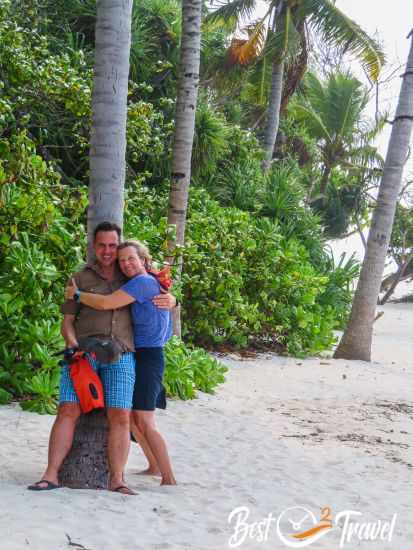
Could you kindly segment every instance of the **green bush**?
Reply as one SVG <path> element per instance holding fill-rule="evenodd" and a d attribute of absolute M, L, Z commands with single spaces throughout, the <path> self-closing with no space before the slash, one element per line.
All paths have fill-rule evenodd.
<path fill-rule="evenodd" d="M 193 160 L 196 186 L 191 189 L 182 280 L 173 288 L 183 305 L 183 333 L 186 345 L 172 340 L 168 348 L 166 382 L 169 394 L 190 398 L 198 390 L 209 392 L 224 379 L 222 368 L 194 344 L 206 347 L 264 345 L 302 356 L 331 347 L 334 329 L 343 326 L 351 300 L 350 283 L 358 269 L 353 260 L 335 267 L 325 247 L 320 219 L 306 207 L 303 189 L 312 187 L 319 175 L 308 135 L 286 130 L 287 142 L 278 144 L 276 153 L 279 160 L 266 177 L 261 173 L 262 152 L 254 134 L 232 123 L 214 103 L 215 93 L 207 92 L 197 115 L 197 132 Z M 8 402 L 13 396 L 23 400 L 27 409 L 48 412 L 55 408 L 58 368 L 51 354 L 62 346 L 59 308 L 67 275 L 78 267 L 85 251 L 85 228 L 88 170 L 93 31 L 95 1 L 16 2 L 6 0 L 0 3 L 0 288 L 0 403 Z M 136 5 L 134 22 L 133 59 L 128 100 L 127 167 L 125 213 L 125 235 L 143 239 L 159 261 L 167 253 L 166 243 L 173 235 L 166 219 L 169 185 L 171 136 L 179 36 L 179 3 L 156 1 Z M 156 25 L 156 33 L 149 36 L 145 24 Z M 214 47 L 214 41 L 205 41 L 203 53 Z M 163 47 L 161 54 L 157 45 L 161 35 Z M 151 57 L 146 68 L 139 61 Z M 225 44 L 220 36 L 216 44 Z"/>
<path fill-rule="evenodd" d="M 216 386 L 226 380 L 224 374 L 227 370 L 227 368 L 202 349 L 189 347 L 176 337 L 172 337 L 167 344 L 165 348 L 165 356 L 166 364 L 164 380 L 164 384 L 168 395 L 175 396 L 185 400 L 195 398 L 197 390 L 207 393 L 213 393 Z"/>
<path fill-rule="evenodd" d="M 351 270 L 335 269 L 321 239 L 321 231 L 311 211 L 306 222 L 297 217 L 297 224 L 301 223 L 301 230 L 286 239 L 284 222 L 257 216 L 232 208 L 223 208 L 202 189 L 192 188 L 190 196 L 182 281 L 174 290 L 183 301 L 183 335 L 186 341 L 204 347 L 215 347 L 223 344 L 241 347 L 256 344 L 281 347 L 289 353 L 299 355 L 317 353 L 332 346 L 334 339 L 333 331 L 341 326 L 351 301 L 349 285 L 355 273 Z M 125 233 L 143 239 L 156 254 L 157 259 L 162 259 L 168 234 L 168 228 L 164 216 L 167 194 L 150 192 L 146 187 L 130 188 Z M 303 224 L 307 224 L 311 231 L 304 232 Z"/>

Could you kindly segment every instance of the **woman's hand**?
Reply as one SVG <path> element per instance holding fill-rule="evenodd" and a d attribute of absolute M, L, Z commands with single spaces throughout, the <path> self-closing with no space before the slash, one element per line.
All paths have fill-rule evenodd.
<path fill-rule="evenodd" d="M 65 299 L 68 300 L 73 300 L 74 295 L 75 293 L 78 289 L 78 287 L 73 277 L 72 280 L 71 278 L 72 283 L 71 285 L 67 285 L 65 291 Z"/>

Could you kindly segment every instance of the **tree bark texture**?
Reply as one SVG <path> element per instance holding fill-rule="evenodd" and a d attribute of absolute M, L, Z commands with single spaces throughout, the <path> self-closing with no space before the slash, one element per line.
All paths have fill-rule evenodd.
<path fill-rule="evenodd" d="M 95 411 L 85 415 L 81 415 L 75 433 L 73 444 L 71 450 L 65 460 L 59 473 L 59 483 L 63 486 L 78 489 L 107 489 L 109 480 L 109 470 L 107 456 L 107 437 L 108 431 L 106 418 L 103 411 Z"/>
<path fill-rule="evenodd" d="M 168 223 L 176 227 L 176 244 L 180 245 L 184 244 L 186 218 L 188 195 L 191 173 L 191 161 L 199 80 L 200 50 L 202 0 L 187 0 L 182 2 L 182 35 L 180 61 L 179 80 L 176 107 L 175 126 L 172 155 L 172 174 L 168 218 Z"/>
<path fill-rule="evenodd" d="M 123 223 L 123 212 L 125 169 L 127 102 L 131 29 L 131 17 L 133 0 L 97 0 L 97 18 L 96 23 L 94 80 L 92 100 L 92 120 L 90 154 L 90 173 L 88 223 L 88 259 L 93 258 L 93 229 L 102 221 L 116 222 L 122 229 Z M 60 483 L 66 487 L 95 489 L 108 487 L 107 436 L 106 418 L 102 412 L 82 415 L 76 428 L 73 446 L 59 472 Z"/>
<path fill-rule="evenodd" d="M 92 121 L 90 151 L 90 171 L 88 225 L 89 253 L 91 249 L 93 229 L 102 221 L 116 222 L 122 228 L 123 220 L 126 138 L 127 99 L 131 34 L 131 17 L 133 0 L 98 0 L 95 39 L 95 59 L 92 101 Z"/>
<path fill-rule="evenodd" d="M 267 172 L 270 168 L 276 139 L 278 131 L 282 93 L 284 68 L 284 60 L 273 62 L 270 94 L 268 104 L 267 120 L 263 142 L 263 147 L 265 155 L 262 166 L 264 171 Z"/>
<path fill-rule="evenodd" d="M 393 124 L 376 206 L 373 216 L 367 243 L 367 248 L 360 276 L 354 298 L 349 322 L 334 356 L 338 358 L 355 359 L 370 361 L 373 323 L 379 294 L 385 261 L 388 249 L 401 182 L 404 165 L 408 157 L 409 147 L 413 124 L 413 40 L 411 40 L 410 50 L 406 70 L 404 74 L 395 118 Z M 410 39 L 413 33 L 409 34 Z"/>
<path fill-rule="evenodd" d="M 180 63 L 175 122 L 175 127 L 172 154 L 172 165 L 171 184 L 169 200 L 168 224 L 175 226 L 175 241 L 170 241 L 169 250 L 172 256 L 176 246 L 184 244 L 189 189 L 191 174 L 191 162 L 199 81 L 200 49 L 202 4 L 202 0 L 183 0 L 182 5 L 182 35 L 180 55 Z M 173 318 L 174 334 L 180 336 L 181 332 L 180 311 L 179 307 L 173 310 Z M 179 279 L 182 269 L 182 256 L 178 256 L 176 276 Z"/>

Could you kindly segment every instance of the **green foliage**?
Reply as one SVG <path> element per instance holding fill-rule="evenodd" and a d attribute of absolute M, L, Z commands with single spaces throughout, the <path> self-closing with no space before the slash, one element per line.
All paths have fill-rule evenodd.
<path fill-rule="evenodd" d="M 172 337 L 165 347 L 165 352 L 166 366 L 164 378 L 164 384 L 168 395 L 175 396 L 185 400 L 195 398 L 197 390 L 207 393 L 213 393 L 216 386 L 226 380 L 224 374 L 227 370 L 227 368 L 202 349 L 189 347 L 176 337 Z"/>
<path fill-rule="evenodd" d="M 398 262 L 402 262 L 404 256 L 409 250 L 413 248 L 413 210 L 412 205 L 404 204 L 399 203 L 397 206 L 394 223 L 392 231 L 390 246 L 390 251 L 393 256 Z"/>
<path fill-rule="evenodd" d="M 321 160 L 318 138 L 289 117 L 283 119 L 282 126 L 286 139 L 277 141 L 276 162 L 266 177 L 261 171 L 262 152 L 256 137 L 248 128 L 260 120 L 268 88 L 269 66 L 254 74 L 232 71 L 230 82 L 220 78 L 228 69 L 221 62 L 223 53 L 231 38 L 231 27 L 208 23 L 202 42 L 203 92 L 197 115 L 193 162 L 194 184 L 190 197 L 186 247 L 179 251 L 185 258 L 182 280 L 173 288 L 183 305 L 183 330 L 186 343 L 172 340 L 167 349 L 166 383 L 169 394 L 188 399 L 200 391 L 210 392 L 222 381 L 225 369 L 203 351 L 189 346 L 267 346 L 300 355 L 319 352 L 332 346 L 334 329 L 341 327 L 349 310 L 351 281 L 357 270 L 352 262 L 334 267 L 325 247 L 320 219 L 306 205 L 308 190 L 319 186 Z M 8 402 L 12 396 L 21 399 L 26 409 L 51 413 L 56 403 L 58 367 L 51 354 L 62 347 L 59 308 L 67 275 L 79 267 L 85 250 L 85 233 L 95 12 L 95 0 L 30 0 L 23 2 L 0 1 L 0 269 L 0 403 Z M 174 235 L 166 220 L 169 185 L 170 154 L 180 34 L 180 3 L 174 0 L 147 0 L 134 3 L 131 77 L 128 100 L 126 200 L 125 205 L 125 235 L 139 238 L 148 244 L 156 259 L 162 261 L 167 252 L 166 241 Z M 354 200 L 351 189 L 339 198 L 351 209 Z"/>
<path fill-rule="evenodd" d="M 208 105 L 206 101 L 199 101 L 196 115 L 194 140 L 192 157 L 193 177 L 211 174 L 216 170 L 217 161 L 223 158 L 228 149 L 229 129 L 224 117 L 214 110 Z"/>
<path fill-rule="evenodd" d="M 317 240 L 320 230 L 310 211 L 308 215 L 313 226 L 313 233 L 284 236 L 282 224 L 270 218 L 257 217 L 235 208 L 224 208 L 211 198 L 205 190 L 194 188 L 190 195 L 186 245 L 183 251 L 184 267 L 181 284 L 177 291 L 183 302 L 183 334 L 186 341 L 205 347 L 215 347 L 223 344 L 241 347 L 252 345 L 277 346 L 293 354 L 316 353 L 331 346 L 334 341 L 333 331 L 342 324 L 343 308 L 347 311 L 351 298 L 347 288 L 354 274 L 348 271 L 347 277 L 334 279 L 334 268 L 321 240 Z M 129 233 L 131 229 L 155 251 L 162 251 L 168 234 L 166 220 L 162 217 L 168 195 L 158 195 L 138 186 L 129 192 L 134 196 L 133 204 L 129 201 L 126 224 Z"/>
<path fill-rule="evenodd" d="M 22 408 L 27 411 L 36 412 L 40 414 L 55 414 L 57 409 L 57 395 L 59 386 L 60 372 L 57 368 L 49 372 L 40 372 L 33 376 L 27 384 L 27 390 L 35 397 L 32 399 L 26 400 L 21 403 Z"/>
<path fill-rule="evenodd" d="M 56 367 L 56 362 L 50 354 L 64 345 L 60 333 L 60 317 L 58 305 L 61 301 L 67 271 L 75 269 L 79 265 L 85 244 L 82 218 L 86 202 L 84 190 L 75 190 L 62 186 L 54 169 L 37 154 L 33 141 L 23 132 L 16 131 L 9 139 L 0 139 L 0 149 L 2 153 L 2 183 L 0 187 L 0 223 L 3 229 L 0 242 L 0 385 L 7 392 L 20 398 L 33 391 L 32 378 L 35 373 L 40 379 Z M 41 410 L 51 409 L 51 403 L 47 395 L 41 395 Z"/>

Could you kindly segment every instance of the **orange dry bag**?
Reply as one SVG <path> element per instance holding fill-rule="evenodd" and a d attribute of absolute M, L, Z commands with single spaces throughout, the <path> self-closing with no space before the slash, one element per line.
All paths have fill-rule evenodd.
<path fill-rule="evenodd" d="M 80 402 L 80 407 L 83 413 L 87 413 L 95 409 L 104 408 L 104 398 L 102 382 L 90 363 L 88 359 L 88 354 L 78 351 L 72 357 L 68 363 L 70 374 L 76 394 Z"/>

